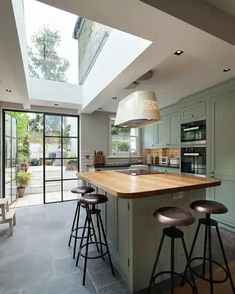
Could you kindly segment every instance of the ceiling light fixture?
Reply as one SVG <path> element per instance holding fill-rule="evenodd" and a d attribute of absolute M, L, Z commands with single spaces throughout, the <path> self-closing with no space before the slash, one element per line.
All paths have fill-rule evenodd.
<path fill-rule="evenodd" d="M 174 54 L 178 56 L 180 55 L 185 51 L 179 50 L 177 50 Z"/>
<path fill-rule="evenodd" d="M 223 72 L 228 72 L 232 69 L 230 68 L 225 68 L 224 67 Z"/>
<path fill-rule="evenodd" d="M 12 90 L 8 88 L 4 90 L 7 92 L 10 93 L 12 92 Z"/>
<path fill-rule="evenodd" d="M 154 91 L 143 90 L 134 92 L 119 102 L 116 116 L 115 125 L 120 127 L 137 128 L 152 124 L 160 121 L 160 116 L 159 105 Z"/>
<path fill-rule="evenodd" d="M 117 98 L 117 96 L 112 97 L 113 100 L 116 100 Z"/>

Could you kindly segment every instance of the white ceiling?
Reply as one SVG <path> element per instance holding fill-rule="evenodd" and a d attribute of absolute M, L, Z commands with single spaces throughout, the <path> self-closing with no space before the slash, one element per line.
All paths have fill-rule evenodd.
<path fill-rule="evenodd" d="M 179 12 L 175 7 L 174 13 L 163 7 L 166 2 L 173 4 L 168 0 L 154 2 L 162 6 L 160 10 L 137 0 L 101 0 L 97 1 L 89 0 L 72 0 L 68 1 L 48 0 L 39 0 L 45 3 L 118 29 L 144 38 L 153 41 L 152 45 L 133 62 L 98 95 L 83 111 L 90 113 L 96 110 L 98 105 L 106 111 L 116 111 L 117 102 L 134 90 L 125 90 L 125 87 L 149 70 L 153 68 L 154 74 L 152 79 L 141 84 L 140 88 L 156 90 L 161 108 L 177 101 L 182 97 L 189 95 L 229 79 L 235 77 L 235 39 L 233 27 L 233 18 L 223 12 L 220 20 L 220 10 L 208 3 L 204 11 L 203 0 L 191 0 L 190 3 L 201 4 L 197 8 L 197 16 L 191 23 L 184 15 L 177 17 Z M 1 63 L 0 70 L 0 78 L 21 94 L 17 98 L 22 97 L 27 89 L 23 71 L 23 65 L 16 44 L 18 42 L 13 17 L 4 12 L 9 9 L 9 0 L 1 0 L 0 7 L 0 59 Z M 175 56 L 174 52 L 178 49 L 182 49 L 185 53 L 180 56 Z M 214 2 L 218 5 L 225 2 L 229 4 L 229 0 L 222 1 L 208 0 L 208 2 Z M 190 13 L 192 6 L 184 6 L 184 11 Z M 226 67 L 230 67 L 232 71 L 225 73 L 221 70 Z M 4 87 L 0 84 L 0 90 L 4 92 Z M 117 96 L 118 100 L 112 100 L 112 96 Z M 5 95 L 1 95 L 0 100 L 4 99 Z M 213 13 L 210 16 L 210 8 Z M 4 61 L 4 68 L 1 66 Z M 194 20 L 198 20 L 198 25 Z M 182 2 L 187 0 L 178 0 Z M 218 24 L 213 26 L 214 22 Z"/>

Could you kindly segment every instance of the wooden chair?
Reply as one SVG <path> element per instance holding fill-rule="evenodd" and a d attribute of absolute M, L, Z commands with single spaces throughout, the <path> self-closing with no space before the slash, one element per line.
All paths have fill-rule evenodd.
<path fill-rule="evenodd" d="M 9 236 L 13 235 L 13 227 L 16 223 L 15 212 L 13 209 L 9 209 L 8 199 L 1 198 L 0 201 L 0 224 L 8 223 L 9 225 Z"/>

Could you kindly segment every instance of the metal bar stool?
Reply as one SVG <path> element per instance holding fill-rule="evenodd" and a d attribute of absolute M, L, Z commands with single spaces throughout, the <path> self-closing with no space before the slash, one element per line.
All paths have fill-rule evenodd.
<path fill-rule="evenodd" d="M 108 246 L 104 228 L 100 214 L 101 210 L 95 207 L 99 204 L 105 203 L 109 200 L 105 195 L 97 194 L 92 194 L 88 195 L 85 195 L 78 200 L 82 204 L 87 205 L 85 224 L 84 222 L 83 231 L 77 256 L 76 265 L 77 267 L 79 260 L 80 255 L 85 259 L 83 273 L 83 285 L 85 285 L 86 274 L 87 262 L 88 259 L 92 259 L 103 258 L 107 253 L 112 273 L 114 276 L 114 271 Z M 99 241 L 95 240 L 95 242 L 91 241 L 89 237 L 93 228 L 92 216 L 96 216 L 97 226 Z M 95 244 L 97 248 L 100 247 L 100 253 L 98 249 L 99 254 L 95 256 L 88 256 L 89 246 Z M 88 231 L 87 238 L 85 238 L 85 230 L 88 226 Z M 86 239 L 86 243 L 83 245 L 84 239 Z"/>
<path fill-rule="evenodd" d="M 174 292 L 175 284 L 175 275 L 182 278 L 183 274 L 176 272 L 175 271 L 174 253 L 175 251 L 175 239 L 181 239 L 185 256 L 186 258 L 186 264 L 188 260 L 188 254 L 184 238 L 184 232 L 175 226 L 188 226 L 194 223 L 194 219 L 192 215 L 188 212 L 187 212 L 180 208 L 176 207 L 164 207 L 155 211 L 153 215 L 158 222 L 162 224 L 168 225 L 168 227 L 164 228 L 162 232 L 162 236 L 160 242 L 157 253 L 152 272 L 149 284 L 148 294 L 150 294 L 153 285 L 157 289 L 156 280 L 159 276 L 166 274 L 170 274 L 171 284 L 171 294 L 175 293 Z M 170 268 L 170 271 L 163 271 L 155 273 L 158 262 L 163 244 L 165 237 L 169 237 L 171 240 Z M 192 273 L 191 274 L 191 281 L 186 276 L 185 279 L 189 284 L 192 290 L 192 293 L 197 293 L 196 285 Z"/>
<path fill-rule="evenodd" d="M 189 268 L 200 278 L 210 283 L 210 294 L 214 294 L 213 285 L 215 283 L 224 283 L 229 279 L 232 291 L 235 293 L 234 285 L 225 252 L 217 221 L 211 219 L 211 214 L 225 214 L 228 210 L 224 205 L 220 203 L 215 201 L 203 200 L 198 200 L 190 204 L 190 207 L 194 210 L 198 212 L 205 213 L 207 217 L 199 219 L 198 225 L 195 234 L 191 249 L 189 255 L 189 259 L 185 269 L 185 276 L 188 269 Z M 211 228 L 215 227 L 220 247 L 225 264 L 225 267 L 216 261 L 212 259 L 212 251 Z M 205 226 L 204 244 L 203 255 L 202 257 L 196 257 L 192 258 L 193 252 L 201 226 L 201 224 Z M 221 268 L 224 271 L 225 277 L 218 280 L 213 279 L 213 272 L 212 265 L 214 264 Z M 200 274 L 192 268 L 191 263 L 196 260 L 202 260 L 202 273 Z M 209 279 L 205 275 L 206 262 L 210 263 L 209 264 Z M 207 255 L 207 250 L 208 252 L 208 258 Z"/>
<path fill-rule="evenodd" d="M 77 239 L 81 239 L 81 238 L 78 233 L 78 231 L 83 229 L 83 226 L 79 226 L 80 211 L 80 207 L 86 208 L 86 206 L 84 205 L 80 205 L 79 199 L 85 195 L 85 194 L 94 192 L 94 190 L 92 187 L 84 186 L 79 186 L 81 187 L 76 187 L 71 190 L 72 193 L 78 194 L 78 199 L 76 208 L 73 220 L 73 222 L 69 239 L 68 246 L 70 247 L 72 239 L 73 238 L 74 239 L 73 258 L 75 258 L 77 242 Z M 94 233 L 94 226 L 92 222 L 93 231 Z M 95 233 L 91 234 L 94 235 L 94 234 Z"/>

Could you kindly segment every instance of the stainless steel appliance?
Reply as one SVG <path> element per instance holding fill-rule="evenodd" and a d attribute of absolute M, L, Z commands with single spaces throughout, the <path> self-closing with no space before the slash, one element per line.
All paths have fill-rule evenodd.
<path fill-rule="evenodd" d="M 181 148 L 181 172 L 186 173 L 188 173 L 198 175 L 206 175 L 206 147 L 185 147 Z"/>
<path fill-rule="evenodd" d="M 167 156 L 159 156 L 159 164 L 162 165 L 169 165 L 169 157 Z"/>
<path fill-rule="evenodd" d="M 197 121 L 188 123 L 181 124 L 181 145 L 187 146 L 198 145 L 205 145 L 206 143 L 206 120 L 199 120 L 201 121 Z"/>

